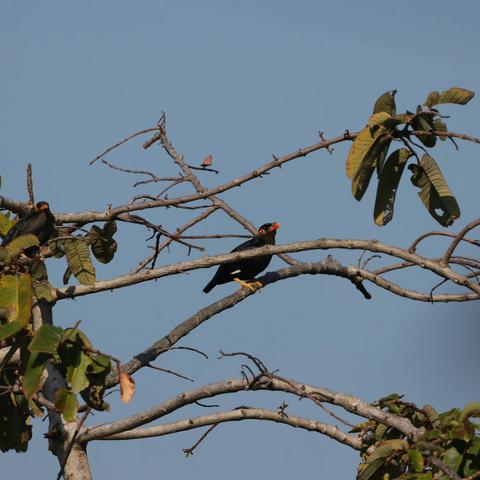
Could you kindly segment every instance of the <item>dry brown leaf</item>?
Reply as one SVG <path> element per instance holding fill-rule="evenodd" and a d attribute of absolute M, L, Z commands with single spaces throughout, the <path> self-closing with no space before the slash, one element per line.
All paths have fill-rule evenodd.
<path fill-rule="evenodd" d="M 121 400 L 125 403 L 129 403 L 135 393 L 135 382 L 131 376 L 121 370 L 119 374 L 120 390 Z"/>

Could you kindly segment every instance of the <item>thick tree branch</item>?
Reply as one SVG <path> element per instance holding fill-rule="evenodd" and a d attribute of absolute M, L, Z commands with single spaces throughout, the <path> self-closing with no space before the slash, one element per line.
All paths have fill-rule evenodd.
<path fill-rule="evenodd" d="M 69 286 L 55 290 L 56 299 L 72 298 L 98 292 L 120 288 L 155 279 L 201 268 L 206 268 L 223 263 L 233 262 L 266 254 L 275 254 L 313 250 L 345 249 L 350 250 L 365 250 L 377 253 L 383 253 L 407 261 L 432 272 L 455 283 L 465 286 L 478 295 L 480 294 L 480 285 L 459 274 L 446 266 L 442 266 L 439 262 L 414 254 L 403 249 L 376 241 L 360 240 L 319 239 L 311 241 L 297 242 L 283 245 L 265 246 L 260 248 L 220 255 L 202 257 L 195 260 L 168 265 L 158 268 L 118 277 L 108 280 L 99 281 L 91 285 Z"/>
<path fill-rule="evenodd" d="M 281 413 L 266 409 L 244 407 L 230 411 L 223 412 L 202 416 L 190 418 L 166 424 L 151 427 L 135 429 L 107 437 L 100 438 L 100 440 L 125 440 L 156 437 L 189 430 L 205 426 L 228 422 L 247 420 L 259 420 L 270 421 L 283 424 L 302 429 L 323 434 L 356 450 L 360 450 L 361 446 L 361 442 L 360 438 L 345 433 L 337 427 L 320 422 L 314 419 L 309 419 L 289 414 Z"/>
<path fill-rule="evenodd" d="M 184 392 L 175 397 L 156 406 L 120 420 L 88 428 L 77 438 L 80 443 L 84 443 L 134 429 L 163 417 L 185 406 L 206 398 L 242 391 L 258 390 L 281 391 L 290 393 L 298 396 L 300 392 L 318 397 L 322 402 L 331 403 L 359 416 L 373 420 L 398 429 L 407 436 L 415 436 L 420 434 L 421 430 L 414 427 L 408 419 L 396 416 L 364 402 L 358 398 L 350 395 L 290 380 L 281 379 L 271 375 L 261 375 L 253 383 L 243 379 L 231 379 L 216 383 L 209 384 L 196 389 Z"/>

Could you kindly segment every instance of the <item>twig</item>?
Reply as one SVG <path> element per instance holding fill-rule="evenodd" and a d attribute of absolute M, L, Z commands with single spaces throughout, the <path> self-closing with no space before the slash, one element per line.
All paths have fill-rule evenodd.
<path fill-rule="evenodd" d="M 193 455 L 194 450 L 198 447 L 201 442 L 206 438 L 211 431 L 216 428 L 218 424 L 213 424 L 212 426 L 207 429 L 207 430 L 200 438 L 192 447 L 183 449 L 183 453 L 184 452 L 186 457 Z"/>
<path fill-rule="evenodd" d="M 158 127 L 153 127 L 155 128 L 150 128 L 139 131 L 127 137 L 108 148 L 103 152 L 92 160 L 89 164 L 90 165 L 94 164 L 94 163 L 113 150 L 127 142 L 132 139 L 143 134 L 154 131 L 158 131 Z"/>
<path fill-rule="evenodd" d="M 153 369 L 167 373 L 171 374 L 180 378 L 193 382 L 194 380 L 188 377 L 178 373 L 172 370 L 167 369 L 150 364 L 152 363 L 147 363 L 146 366 Z"/>
<path fill-rule="evenodd" d="M 441 262 L 443 266 L 447 266 L 452 255 L 458 245 L 462 240 L 468 232 L 480 225 L 480 219 L 478 219 L 473 221 L 468 224 L 459 232 L 446 251 L 443 258 Z"/>
<path fill-rule="evenodd" d="M 27 187 L 29 198 L 29 203 L 32 207 L 35 203 L 33 188 L 32 171 L 32 167 L 31 163 L 28 163 L 27 168 Z"/>

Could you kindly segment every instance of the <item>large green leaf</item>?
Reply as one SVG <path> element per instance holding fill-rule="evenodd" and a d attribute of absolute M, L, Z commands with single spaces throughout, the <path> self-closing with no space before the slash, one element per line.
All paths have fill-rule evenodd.
<path fill-rule="evenodd" d="M 444 104 L 449 103 L 465 105 L 474 97 L 475 93 L 472 91 L 463 88 L 457 87 L 453 87 L 441 93 L 434 91 L 429 94 L 425 103 L 426 106 L 431 107 L 440 104 Z"/>
<path fill-rule="evenodd" d="M 75 421 L 78 409 L 78 401 L 75 394 L 71 393 L 67 389 L 63 388 L 58 391 L 56 395 L 56 400 L 55 405 L 58 410 L 63 413 L 64 418 L 67 422 L 71 422 Z"/>
<path fill-rule="evenodd" d="M 4 247 L 8 252 L 9 260 L 13 259 L 19 255 L 25 250 L 32 247 L 39 245 L 39 240 L 35 235 L 31 234 L 25 234 L 13 239 L 8 245 Z"/>
<path fill-rule="evenodd" d="M 76 238 L 74 239 L 68 239 L 64 240 L 64 246 L 68 264 L 68 266 L 72 273 L 78 280 L 81 284 L 88 285 L 95 283 L 95 270 L 90 257 L 86 239 Z"/>
<path fill-rule="evenodd" d="M 438 166 L 431 156 L 424 154 L 420 162 L 420 166 L 413 164 L 408 167 L 413 173 L 411 180 L 413 184 L 422 190 L 418 193 L 423 203 L 433 217 L 442 225 L 446 227 L 451 225 L 456 219 L 460 217 L 460 210 L 457 201 L 450 191 L 446 182 Z"/>
<path fill-rule="evenodd" d="M 383 162 L 391 142 L 391 138 L 384 135 L 377 138 L 375 142 L 364 157 L 361 162 L 352 180 L 352 193 L 355 199 L 360 201 L 367 189 L 373 173 L 378 164 Z M 383 127 L 379 127 L 379 129 L 384 131 Z"/>
<path fill-rule="evenodd" d="M 408 452 L 412 465 L 415 471 L 419 473 L 423 472 L 424 466 L 424 459 L 422 455 L 418 449 L 409 449 Z"/>
<path fill-rule="evenodd" d="M 463 455 L 459 453 L 457 449 L 454 447 L 450 447 L 441 458 L 442 462 L 452 469 L 455 472 L 457 472 L 463 459 Z"/>
<path fill-rule="evenodd" d="M 26 398 L 30 399 L 32 395 L 39 390 L 43 382 L 43 371 L 48 361 L 51 357 L 50 355 L 40 352 L 31 352 L 28 359 L 22 382 L 23 391 Z"/>
<path fill-rule="evenodd" d="M 36 333 L 29 345 L 28 348 L 30 352 L 40 352 L 47 353 L 53 355 L 57 353 L 58 346 L 61 342 L 64 331 L 62 328 L 52 325 L 42 325 Z"/>
<path fill-rule="evenodd" d="M 23 328 L 22 324 L 17 320 L 15 320 L 15 321 L 0 325 L 0 341 L 5 339 L 13 335 L 19 331 Z"/>
<path fill-rule="evenodd" d="M 346 161 L 346 173 L 349 178 L 353 179 L 364 159 L 374 147 L 376 142 L 378 142 L 381 135 L 385 133 L 385 129 L 381 126 L 371 128 L 366 126 L 355 139 L 352 145 Z"/>
<path fill-rule="evenodd" d="M 31 309 L 31 277 L 27 274 L 9 275 L 0 275 L 0 309 L 4 318 L 9 322 L 17 321 L 23 326 L 28 325 L 30 319 Z"/>
<path fill-rule="evenodd" d="M 392 115 L 396 114 L 396 107 L 394 98 L 397 91 L 395 89 L 391 91 L 387 91 L 376 100 L 373 111 L 374 114 L 381 112 L 386 112 Z"/>
<path fill-rule="evenodd" d="M 87 376 L 87 368 L 91 365 L 92 361 L 89 356 L 88 356 L 81 351 L 79 351 L 78 361 L 76 365 L 72 365 L 67 368 L 67 372 L 66 379 L 69 384 L 71 392 L 75 394 L 78 393 L 88 387 L 89 383 L 89 380 Z"/>
<path fill-rule="evenodd" d="M 407 161 L 412 155 L 411 150 L 404 148 L 393 151 L 385 163 L 379 178 L 374 210 L 374 219 L 376 224 L 382 226 L 387 224 L 392 219 L 394 211 L 394 204 L 400 179 Z"/>

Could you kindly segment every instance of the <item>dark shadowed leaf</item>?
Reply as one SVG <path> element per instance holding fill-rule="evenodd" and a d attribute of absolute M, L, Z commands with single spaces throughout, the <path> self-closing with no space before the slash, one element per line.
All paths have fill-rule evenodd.
<path fill-rule="evenodd" d="M 449 89 L 440 93 L 435 91 L 429 94 L 425 103 L 426 106 L 431 107 L 440 104 L 444 104 L 449 103 L 465 105 L 474 97 L 475 93 L 472 91 L 463 88 L 457 87 L 453 87 Z"/>
<path fill-rule="evenodd" d="M 434 131 L 439 132 L 448 132 L 448 128 L 446 124 L 447 123 L 445 123 L 439 119 L 435 119 L 433 123 L 433 125 Z M 442 141 L 444 141 L 448 138 L 444 136 L 440 136 L 438 138 Z"/>
<path fill-rule="evenodd" d="M 88 245 L 85 239 L 79 238 L 69 239 L 64 241 L 65 252 L 69 268 L 74 276 L 76 277 L 81 284 L 90 285 L 95 282 L 95 270 L 90 257 L 89 252 Z"/>
<path fill-rule="evenodd" d="M 386 112 L 392 115 L 396 114 L 396 107 L 394 98 L 397 91 L 394 90 L 386 92 L 377 99 L 374 106 L 373 113 Z"/>
<path fill-rule="evenodd" d="M 385 225 L 392 219 L 394 210 L 394 204 L 400 179 L 407 161 L 412 155 L 411 151 L 405 148 L 401 148 L 393 152 L 386 161 L 379 178 L 375 203 L 374 214 L 375 223 L 380 226 Z"/>
<path fill-rule="evenodd" d="M 433 115 L 431 114 L 421 114 L 413 118 L 411 124 L 413 129 L 420 131 L 430 132 L 434 130 Z M 435 146 L 436 142 L 436 136 L 432 133 L 427 133 L 418 136 L 419 140 L 427 147 L 431 148 Z"/>
<path fill-rule="evenodd" d="M 463 409 L 461 413 L 460 418 L 459 420 L 462 422 L 471 417 L 480 417 L 480 402 L 469 402 Z"/>
<path fill-rule="evenodd" d="M 412 183 L 422 190 L 418 193 L 423 203 L 433 217 L 442 225 L 446 227 L 451 225 L 456 219 L 460 217 L 460 210 L 456 200 L 450 191 L 446 182 L 436 162 L 429 155 L 424 154 L 420 162 L 420 166 L 413 164 L 408 167 L 413 173 L 411 179 Z"/>

